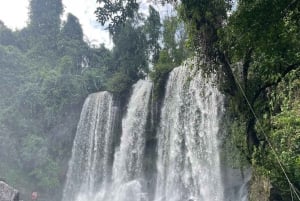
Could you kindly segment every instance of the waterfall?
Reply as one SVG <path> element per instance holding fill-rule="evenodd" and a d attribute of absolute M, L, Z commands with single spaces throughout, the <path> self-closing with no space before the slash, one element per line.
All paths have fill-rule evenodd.
<path fill-rule="evenodd" d="M 66 184 L 63 195 L 63 201 L 247 201 L 247 181 L 249 174 L 245 180 L 239 170 L 230 168 L 227 164 L 222 164 L 220 156 L 223 131 L 220 125 L 223 120 L 224 112 L 224 97 L 217 89 L 214 76 L 204 76 L 191 61 L 182 66 L 175 68 L 170 74 L 166 84 L 165 96 L 160 109 L 160 117 L 153 114 L 152 85 L 151 81 L 141 80 L 134 85 L 127 105 L 122 109 L 114 106 L 112 95 L 106 91 L 90 95 L 84 104 L 73 146 L 72 157 L 70 161 Z M 125 111 L 122 121 L 117 121 L 120 111 Z M 121 135 L 115 133 L 115 127 L 121 128 Z M 192 70 L 189 65 L 194 65 Z"/>
<path fill-rule="evenodd" d="M 114 124 L 118 108 L 113 105 L 113 98 L 111 94 L 107 92 L 101 92 L 89 95 L 84 104 L 77 129 L 76 135 L 74 140 L 71 159 L 69 163 L 69 169 L 67 175 L 67 179 L 63 195 L 63 201 L 84 201 L 91 200 L 99 190 L 106 187 L 111 177 L 111 168 L 113 152 Z"/>
<path fill-rule="evenodd" d="M 214 85 L 212 78 L 204 78 L 200 72 L 193 72 L 186 66 L 182 66 L 174 69 L 170 75 L 167 84 L 165 97 L 161 111 L 161 120 L 158 132 L 158 156 L 157 167 L 158 171 L 155 201 L 186 201 L 190 200 L 197 201 L 223 201 L 223 190 L 218 147 L 218 140 L 219 124 L 221 120 L 223 112 L 223 97 Z"/>
<path fill-rule="evenodd" d="M 133 90 L 131 98 L 130 98 L 126 115 L 122 121 L 122 134 L 120 146 L 116 151 L 114 155 L 114 161 L 112 164 L 114 149 L 114 125 L 118 108 L 113 106 L 113 99 L 111 94 L 107 92 L 102 92 L 90 95 L 86 100 L 83 107 L 74 142 L 72 156 L 69 165 L 66 184 L 63 195 L 63 201 L 104 201 L 108 200 L 113 201 L 139 201 L 146 196 L 143 190 L 143 160 L 145 145 L 145 131 L 148 113 L 149 103 L 152 87 L 152 82 L 141 80 L 133 86 Z"/>
<path fill-rule="evenodd" d="M 139 80 L 133 87 L 133 91 L 128 104 L 126 117 L 122 121 L 122 134 L 120 147 L 115 154 L 115 159 L 113 167 L 113 182 L 109 198 L 105 200 L 122 201 L 141 201 L 146 199 L 146 195 L 143 191 L 144 176 L 143 173 L 143 162 L 145 146 L 145 130 L 147 121 L 150 98 L 152 86 L 151 82 L 143 80 Z"/>

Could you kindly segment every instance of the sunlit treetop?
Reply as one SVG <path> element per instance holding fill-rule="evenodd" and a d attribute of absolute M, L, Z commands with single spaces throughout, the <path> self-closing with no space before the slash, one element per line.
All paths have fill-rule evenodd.
<path fill-rule="evenodd" d="M 139 7 L 139 3 L 135 0 L 97 0 L 98 6 L 95 12 L 98 21 L 103 25 L 108 24 L 110 32 L 114 32 L 115 28 L 120 25 L 125 23 L 126 19 L 133 18 L 135 13 L 138 11 Z M 150 0 L 151 2 L 156 3 L 164 4 L 165 3 L 174 3 L 178 1 L 176 0 Z"/>
<path fill-rule="evenodd" d="M 95 12 L 97 17 L 97 19 L 103 26 L 107 21 L 109 24 L 109 30 L 112 32 L 116 26 L 120 25 L 120 24 L 125 22 L 127 18 L 132 18 L 139 7 L 139 5 L 136 0 L 125 0 L 127 1 L 119 0 L 97 0 L 97 3 L 100 3 Z"/>

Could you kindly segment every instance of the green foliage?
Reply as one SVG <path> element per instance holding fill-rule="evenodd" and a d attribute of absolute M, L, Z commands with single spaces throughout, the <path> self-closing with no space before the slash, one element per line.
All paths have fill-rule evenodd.
<path fill-rule="evenodd" d="M 143 73 L 148 71 L 148 46 L 145 33 L 143 31 L 143 27 L 139 26 L 136 26 L 135 21 L 128 21 L 124 26 L 118 27 L 115 31 L 113 36 L 113 40 L 115 45 L 112 51 L 112 55 L 110 63 L 111 68 L 107 71 L 111 75 L 108 81 L 107 85 L 109 91 L 120 93 L 124 92 L 130 88 L 130 86 L 140 78 L 144 76 Z M 118 80 L 126 85 L 119 86 Z"/>
<path fill-rule="evenodd" d="M 109 22 L 109 29 L 111 33 L 114 33 L 117 28 L 124 23 L 129 18 L 133 18 L 139 7 L 139 4 L 135 1 L 137 0 L 118 0 L 114 1 L 108 0 L 96 0 L 99 5 L 96 10 L 95 13 L 99 22 L 103 25 L 107 22 Z"/>
<path fill-rule="evenodd" d="M 48 37 L 43 39 L 48 39 L 52 39 L 51 38 L 55 40 L 59 32 L 61 20 L 60 19 L 61 15 L 63 11 L 63 5 L 61 0 L 31 0 L 30 3 L 30 13 L 29 11 L 30 19 L 30 23 L 29 25 L 32 30 L 32 32 L 33 36 L 38 37 Z"/>
<path fill-rule="evenodd" d="M 154 83 L 154 96 L 157 98 L 159 98 L 163 96 L 164 92 L 164 87 L 170 71 L 175 67 L 176 67 L 173 62 L 171 58 L 166 50 L 162 50 L 160 53 L 158 62 L 155 65 L 154 69 L 150 74 L 150 76 Z"/>
<path fill-rule="evenodd" d="M 111 55 L 108 49 L 93 49 L 83 42 L 82 30 L 76 18 L 70 15 L 60 31 L 60 15 L 62 8 L 61 1 L 33 1 L 31 3 L 31 18 L 29 27 L 17 32 L 13 32 L 1 24 L 0 29 L 0 125 L 1 129 L 0 136 L 0 153 L 1 168 L 0 175 L 17 187 L 29 192 L 35 188 L 46 194 L 58 194 L 57 200 L 62 190 L 63 181 L 61 172 L 66 172 L 67 162 L 70 156 L 70 152 L 82 103 L 88 93 L 100 90 L 103 86 L 99 79 L 99 74 L 103 73 L 102 66 L 102 58 Z M 97 80 L 97 88 L 92 85 L 89 80 Z"/>
<path fill-rule="evenodd" d="M 161 25 L 159 12 L 155 10 L 151 5 L 149 8 L 149 17 L 146 19 L 144 27 L 144 31 L 146 35 L 147 39 L 148 47 L 149 45 L 149 50 L 147 51 L 151 52 L 152 56 L 151 62 L 154 63 L 158 62 L 160 49 L 159 40 L 161 31 L 160 30 L 162 25 Z"/>
<path fill-rule="evenodd" d="M 10 45 L 15 45 L 16 43 L 16 38 L 13 32 L 5 26 L 5 25 L 0 19 L 0 44 L 7 46 Z"/>
<path fill-rule="evenodd" d="M 167 51 L 172 61 L 175 65 L 179 65 L 187 58 L 192 55 L 191 53 L 191 49 L 187 48 L 186 46 L 187 34 L 186 27 L 181 20 L 178 19 L 178 17 L 169 17 L 164 20 L 163 25 L 163 40 L 164 50 Z"/>
<path fill-rule="evenodd" d="M 251 70 L 256 73 L 249 72 L 249 80 L 254 82 L 251 87 L 259 87 L 265 83 L 270 83 L 275 81 L 292 65 L 299 63 L 299 19 L 293 18 L 295 13 L 299 13 L 298 9 L 300 5 L 296 2 L 284 1 L 277 2 L 275 1 L 266 0 L 262 1 L 240 1 L 237 10 L 230 16 L 228 25 L 220 32 L 220 36 L 222 39 L 220 42 L 221 45 L 229 55 L 233 62 L 244 60 L 247 52 L 251 49 Z"/>
<path fill-rule="evenodd" d="M 154 65 L 153 71 L 149 74 L 154 83 L 154 94 L 156 98 L 162 97 L 164 93 L 164 87 L 169 73 L 173 68 L 178 66 L 187 58 L 191 55 L 191 51 L 185 47 L 186 35 L 185 28 L 181 22 L 177 17 L 169 17 L 164 20 L 163 25 L 163 49 L 160 51 L 158 59 Z"/>
<path fill-rule="evenodd" d="M 79 22 L 78 18 L 76 17 L 72 14 L 68 14 L 67 20 L 63 26 L 61 33 L 62 37 L 66 40 L 71 40 L 82 41 L 83 39 L 83 31 Z"/>
<path fill-rule="evenodd" d="M 104 88 L 105 83 L 107 83 L 107 78 L 104 76 L 105 74 L 101 68 L 90 68 L 82 73 L 84 85 L 85 90 L 89 93 L 91 93 L 96 91 L 100 91 L 106 88 Z"/>
<path fill-rule="evenodd" d="M 113 65 L 114 69 L 123 71 L 126 71 L 126 74 L 133 78 L 137 77 L 136 73 L 140 70 L 147 71 L 147 57 L 148 59 L 147 50 L 147 44 L 146 37 L 143 31 L 142 27 L 136 27 L 133 20 L 132 22 L 128 22 L 123 26 L 118 28 L 113 36 L 113 41 L 115 45 L 113 50 L 112 61 L 115 61 Z"/>
<path fill-rule="evenodd" d="M 227 17 L 227 13 L 231 8 L 232 0 L 183 0 L 179 8 L 179 13 L 183 20 L 187 25 L 189 36 L 190 44 L 192 44 L 193 48 L 198 49 L 200 45 L 203 52 L 209 56 L 215 56 L 215 44 L 218 40 L 217 32 L 222 26 L 222 24 Z"/>
<path fill-rule="evenodd" d="M 120 94 L 124 92 L 128 91 L 129 87 L 132 85 L 132 81 L 129 76 L 123 73 L 119 72 L 117 72 L 108 80 L 107 84 L 106 88 L 107 86 L 108 91 L 110 91 L 117 94 Z"/>
<path fill-rule="evenodd" d="M 64 55 L 63 58 L 60 58 L 59 62 L 60 67 L 65 67 L 69 69 L 69 73 L 74 74 L 80 74 L 83 63 L 83 59 L 86 55 L 86 51 L 87 52 L 89 48 L 88 48 L 87 44 L 84 43 L 83 38 L 83 32 L 80 24 L 78 19 L 73 15 L 69 13 L 67 20 L 64 24 L 59 35 L 57 45 L 57 51 L 60 55 Z"/>
<path fill-rule="evenodd" d="M 299 163 L 300 149 L 300 111 L 299 90 L 300 86 L 299 77 L 299 71 L 292 71 L 283 82 L 279 84 L 272 94 L 270 103 L 271 105 L 271 115 L 268 121 L 270 121 L 270 128 L 268 133 L 268 139 L 277 155 L 276 157 L 273 151 L 269 149 L 265 150 L 261 149 L 260 156 L 264 163 L 259 163 L 271 179 L 273 183 L 280 191 L 285 200 L 290 198 L 289 185 L 277 161 L 277 156 L 282 163 L 285 170 L 291 181 L 296 188 L 300 189 L 300 179 L 299 175 L 300 169 Z"/>
<path fill-rule="evenodd" d="M 0 44 L 0 75 L 2 79 L 0 79 L 0 91 L 1 95 L 6 96 L 12 95 L 15 90 L 26 81 L 27 77 L 26 76 L 29 68 L 28 67 L 28 63 L 26 59 L 18 49 L 12 46 L 1 46 Z"/>
<path fill-rule="evenodd" d="M 42 190 L 46 190 L 46 192 L 50 192 L 57 188 L 62 188 L 62 184 L 60 184 L 59 177 L 59 167 L 57 163 L 51 159 L 47 158 L 46 157 L 46 162 L 40 167 L 34 169 L 30 174 L 32 176 L 37 180 L 37 188 L 41 189 Z"/>
<path fill-rule="evenodd" d="M 20 154 L 20 158 L 23 162 L 23 166 L 27 172 L 33 169 L 46 163 L 47 152 L 47 148 L 45 140 L 42 136 L 35 134 L 28 134 L 27 136 L 21 139 L 22 141 L 21 145 L 23 146 L 22 151 Z M 34 155 L 31 153 L 35 153 Z"/>
<path fill-rule="evenodd" d="M 187 37 L 183 23 L 176 18 L 178 17 L 171 17 L 164 20 L 163 27 L 163 43 L 164 47 L 162 51 L 158 42 L 161 34 L 161 26 L 159 13 L 151 6 L 149 8 L 149 16 L 145 21 L 143 27 L 139 26 L 140 22 L 138 13 L 138 3 L 135 1 L 117 1 L 113 2 L 104 0 L 98 0 L 99 6 L 96 11 L 97 18 L 102 24 L 109 23 L 110 30 L 113 35 L 113 39 L 116 46 L 113 51 L 112 60 L 113 64 L 112 75 L 116 72 L 118 72 L 109 83 L 109 89 L 117 89 L 121 90 L 123 88 L 111 86 L 116 78 L 120 79 L 121 77 L 128 82 L 128 76 L 131 80 L 131 84 L 134 82 L 147 71 L 147 62 L 150 56 L 150 60 L 154 66 L 154 69 L 151 76 L 155 83 L 155 87 L 158 95 L 161 91 L 163 85 L 167 78 L 168 73 L 176 66 L 180 65 L 181 62 L 191 54 L 185 47 L 185 41 Z M 124 72 L 125 67 L 122 66 L 127 66 Z"/>

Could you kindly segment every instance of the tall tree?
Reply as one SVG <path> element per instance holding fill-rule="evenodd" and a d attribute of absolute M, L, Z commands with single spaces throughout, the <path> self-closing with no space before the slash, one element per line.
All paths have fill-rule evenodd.
<path fill-rule="evenodd" d="M 151 52 L 151 54 L 152 60 L 151 58 L 152 63 L 156 63 L 158 61 L 159 57 L 159 53 L 160 49 L 159 40 L 161 32 L 161 27 L 160 16 L 159 12 L 154 9 L 154 7 L 150 6 L 149 9 L 149 17 L 146 19 L 144 27 L 144 31 L 145 31 L 149 48 L 149 52 Z"/>
<path fill-rule="evenodd" d="M 46 47 L 50 49 L 56 48 L 56 44 L 55 42 L 57 38 L 60 31 L 60 26 L 61 22 L 60 18 L 63 11 L 63 7 L 62 0 L 30 0 L 30 6 L 29 19 L 30 17 L 29 27 L 31 36 L 36 40 L 39 39 L 45 44 L 47 44 Z"/>
<path fill-rule="evenodd" d="M 70 13 L 69 12 L 67 19 L 67 20 L 64 24 L 62 29 L 61 30 L 62 37 L 63 37 L 66 39 L 81 41 L 83 40 L 83 31 L 80 23 L 78 18 L 72 14 Z"/>
<path fill-rule="evenodd" d="M 107 22 L 109 21 L 109 29 L 112 34 L 120 24 L 123 24 L 126 20 L 134 17 L 139 7 L 139 5 L 136 0 L 113 0 L 115 1 L 107 0 L 97 0 L 98 6 L 96 11 L 95 11 L 98 21 L 103 25 Z"/>
<path fill-rule="evenodd" d="M 73 74 L 80 74 L 82 70 L 82 66 L 84 65 L 84 60 L 86 53 L 89 49 L 87 45 L 84 43 L 83 38 L 83 31 L 79 22 L 78 18 L 76 17 L 72 14 L 68 14 L 67 21 L 64 23 L 60 33 L 58 43 L 57 41 L 58 47 L 58 52 L 65 57 L 64 59 L 69 58 L 71 63 L 70 65 L 67 65 L 69 70 L 68 71 Z M 62 69 L 62 70 L 66 72 L 66 69 Z"/>
<path fill-rule="evenodd" d="M 0 20 L 0 44 L 5 45 L 15 45 L 16 43 L 16 37 L 14 33 L 8 28 L 6 27 L 4 23 Z"/>
<path fill-rule="evenodd" d="M 189 52 L 185 46 L 185 45 L 187 38 L 187 34 L 185 26 L 182 21 L 175 16 L 171 16 L 164 19 L 163 24 L 163 50 L 167 52 L 170 57 L 171 61 L 172 59 L 173 66 L 180 65 L 182 61 L 188 57 L 189 53 Z"/>
<path fill-rule="evenodd" d="M 182 22 L 175 16 L 174 16 L 164 18 L 162 29 L 163 29 L 162 38 L 162 47 L 160 51 L 158 60 L 154 63 L 154 67 L 150 75 L 154 83 L 154 92 L 156 97 L 162 97 L 164 93 L 165 84 L 168 77 L 169 72 L 174 68 L 178 66 L 186 59 L 191 56 L 191 52 L 185 46 L 185 44 L 187 37 L 185 28 Z"/>
<path fill-rule="evenodd" d="M 113 74 L 111 81 L 114 81 L 109 83 L 110 86 L 121 85 L 116 82 L 124 82 L 122 89 L 112 91 L 117 91 L 121 92 L 127 90 L 131 84 L 137 81 L 141 76 L 143 71 L 147 71 L 148 67 L 148 63 L 147 62 L 148 58 L 146 34 L 143 31 L 143 27 L 137 25 L 136 21 L 132 20 L 128 21 L 122 26 L 117 27 L 113 36 L 113 41 L 115 45 L 112 51 L 112 67 L 109 72 Z"/>

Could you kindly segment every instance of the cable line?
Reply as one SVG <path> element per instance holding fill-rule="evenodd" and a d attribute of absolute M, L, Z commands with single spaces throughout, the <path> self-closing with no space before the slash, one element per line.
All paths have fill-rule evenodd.
<path fill-rule="evenodd" d="M 282 162 L 281 162 L 279 157 L 276 152 L 269 140 L 269 139 L 264 131 L 263 127 L 258 118 L 245 93 L 243 89 L 240 84 L 236 78 L 236 76 L 232 73 L 234 78 L 242 93 L 242 94 L 246 101 L 249 107 L 257 122 L 259 127 L 263 134 L 267 142 L 274 154 L 276 159 L 280 166 L 290 186 L 290 188 L 296 196 L 299 201 L 300 201 L 300 197 L 298 193 L 299 191 L 292 183 L 289 178 L 283 166 Z"/>

